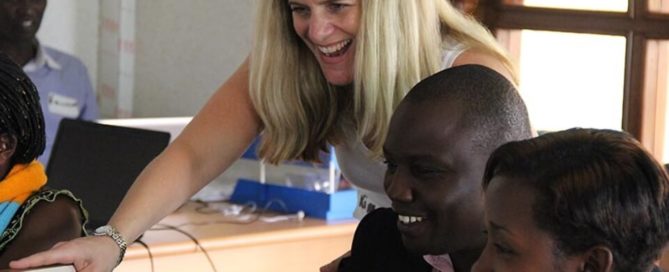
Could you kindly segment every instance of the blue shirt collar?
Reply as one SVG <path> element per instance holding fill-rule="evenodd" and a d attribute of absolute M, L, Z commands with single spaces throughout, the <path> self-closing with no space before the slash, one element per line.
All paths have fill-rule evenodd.
<path fill-rule="evenodd" d="M 51 57 L 42 45 L 38 43 L 36 57 L 31 60 L 23 66 L 24 72 L 33 72 L 45 66 L 55 70 L 59 70 L 63 68 L 58 62 Z"/>

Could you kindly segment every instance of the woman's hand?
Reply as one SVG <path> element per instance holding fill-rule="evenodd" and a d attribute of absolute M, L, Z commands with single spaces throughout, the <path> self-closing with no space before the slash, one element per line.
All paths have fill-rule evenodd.
<path fill-rule="evenodd" d="M 117 264 L 118 257 L 120 253 L 120 249 L 113 240 L 105 236 L 92 236 L 74 239 L 70 241 L 57 243 L 49 250 L 42 252 L 14 261 L 10 262 L 11 269 L 22 269 L 57 264 L 72 264 L 78 272 L 110 272 Z"/>

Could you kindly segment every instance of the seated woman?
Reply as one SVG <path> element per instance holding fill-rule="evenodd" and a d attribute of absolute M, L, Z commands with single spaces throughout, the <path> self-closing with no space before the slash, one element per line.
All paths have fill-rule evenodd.
<path fill-rule="evenodd" d="M 87 215 L 80 203 L 69 191 L 60 191 L 44 189 L 47 179 L 43 166 L 35 159 L 43 152 L 45 145 L 45 137 L 44 122 L 37 91 L 30 80 L 17 65 L 12 62 L 6 55 L 0 52 L 0 268 L 7 268 L 9 261 L 51 248 L 56 243 L 85 235 L 84 225 Z"/>
<path fill-rule="evenodd" d="M 509 143 L 497 149 L 488 160 L 484 176 L 486 226 L 488 234 L 487 244 L 473 271 L 595 271 L 645 272 L 657 270 L 654 264 L 669 238 L 669 185 L 666 173 L 663 168 L 639 143 L 626 133 L 608 130 L 582 129 L 572 129 L 564 131 L 546 134 L 533 139 Z"/>

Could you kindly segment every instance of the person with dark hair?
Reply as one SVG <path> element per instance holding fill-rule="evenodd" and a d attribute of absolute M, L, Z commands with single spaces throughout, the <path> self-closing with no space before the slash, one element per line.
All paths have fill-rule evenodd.
<path fill-rule="evenodd" d="M 667 175 L 662 166 L 631 136 L 624 132 L 592 129 L 571 129 L 564 131 L 549 133 L 533 139 L 505 144 L 492 154 L 486 166 L 483 182 L 488 238 L 486 248 L 472 271 L 536 271 L 645 272 L 657 269 L 654 265 L 669 237 L 669 185 Z"/>
<path fill-rule="evenodd" d="M 64 118 L 91 120 L 99 118 L 99 111 L 94 91 L 85 66 L 78 58 L 45 45 L 39 41 L 36 35 L 40 27 L 47 4 L 47 0 L 15 0 L 11 1 L 0 1 L 0 50 L 7 54 L 15 63 L 19 65 L 37 87 L 39 93 L 42 98 L 41 102 L 42 112 L 44 116 L 44 128 L 46 132 L 46 146 L 42 155 L 38 157 L 39 161 L 46 165 L 48 162 L 60 122 Z"/>
<path fill-rule="evenodd" d="M 45 189 L 47 178 L 42 164 L 36 160 L 45 148 L 45 136 L 44 121 L 37 91 L 31 81 L 21 69 L 4 54 L 0 52 L 0 268 L 8 268 L 9 261 L 36 253 L 50 248 L 59 241 L 65 241 L 85 235 L 84 226 L 86 219 L 86 213 L 78 200 L 70 192 Z"/>
<path fill-rule="evenodd" d="M 532 134 L 526 108 L 516 89 L 505 77 L 490 69 L 479 65 L 465 65 L 444 70 L 418 83 L 401 102 L 392 117 L 383 150 L 387 166 L 384 183 L 385 191 L 392 202 L 392 208 L 377 209 L 363 218 L 356 230 L 350 256 L 342 260 L 338 271 L 434 271 L 469 271 L 485 245 L 482 193 L 480 185 L 486 160 L 492 151 L 505 142 L 529 138 Z"/>

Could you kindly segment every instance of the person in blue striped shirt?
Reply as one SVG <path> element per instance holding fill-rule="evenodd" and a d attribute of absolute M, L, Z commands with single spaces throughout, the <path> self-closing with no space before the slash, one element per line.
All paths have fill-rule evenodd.
<path fill-rule="evenodd" d="M 42 164 L 47 165 L 60 121 L 64 118 L 94 120 L 99 117 L 99 111 L 94 90 L 90 81 L 87 69 L 81 61 L 73 56 L 40 43 L 36 36 L 47 4 L 47 0 L 20 0 L 18 1 L 0 1 L 0 50 L 7 54 L 15 63 L 22 67 L 31 80 L 37 87 L 41 99 L 40 103 L 43 110 L 46 134 L 46 147 L 44 152 L 38 159 Z"/>

